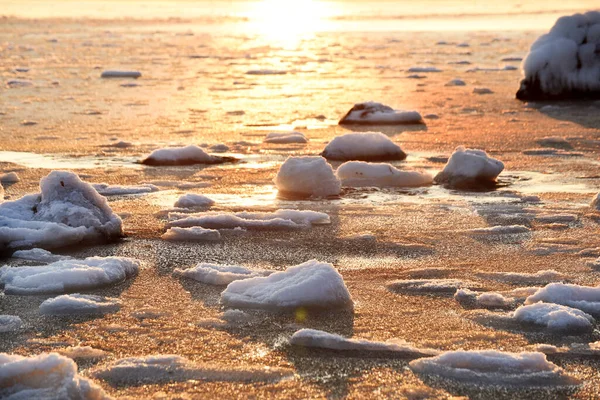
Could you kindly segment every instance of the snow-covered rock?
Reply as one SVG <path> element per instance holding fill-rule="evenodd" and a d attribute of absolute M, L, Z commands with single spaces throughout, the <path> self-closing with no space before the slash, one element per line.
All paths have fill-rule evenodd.
<path fill-rule="evenodd" d="M 0 176 L 0 183 L 7 184 L 11 184 L 19 182 L 20 180 L 19 176 L 14 172 L 10 172 Z"/>
<path fill-rule="evenodd" d="M 193 165 L 196 164 L 217 164 L 236 161 L 236 159 L 232 157 L 217 156 L 209 154 L 199 147 L 194 145 L 192 145 L 185 147 L 179 147 L 158 149 L 153 151 L 149 156 L 142 160 L 142 164 L 157 166 Z"/>
<path fill-rule="evenodd" d="M 221 239 L 221 233 L 217 230 L 211 229 L 207 229 L 197 226 L 191 227 L 172 227 L 168 229 L 161 237 L 161 238 L 165 240 L 176 241 L 217 241 Z"/>
<path fill-rule="evenodd" d="M 386 136 L 379 132 L 367 132 L 365 133 L 350 133 L 335 137 L 324 149 L 322 156 L 328 159 L 342 161 L 349 161 L 353 160 L 362 161 L 379 161 L 402 160 L 406 159 L 406 153 L 396 144 Z"/>
<path fill-rule="evenodd" d="M 141 77 L 141 72 L 137 71 L 114 70 L 113 70 L 107 70 L 102 72 L 101 77 L 102 78 L 132 78 L 137 79 L 137 78 Z"/>
<path fill-rule="evenodd" d="M 169 227 L 192 227 L 197 226 L 208 229 L 230 229 L 241 228 L 249 230 L 288 230 L 308 228 L 314 225 L 321 225 L 330 224 L 330 218 L 327 214 L 319 212 L 281 209 L 274 212 L 263 212 L 215 213 L 205 213 L 188 215 L 170 214 L 175 218 L 166 225 Z"/>
<path fill-rule="evenodd" d="M 543 302 L 559 304 L 578 309 L 592 315 L 600 316 L 600 287 L 591 287 L 572 284 L 556 283 L 552 283 L 540 289 L 535 293 L 526 299 L 525 304 L 533 304 L 539 302 Z"/>
<path fill-rule="evenodd" d="M 323 331 L 311 329 L 301 329 L 293 334 L 289 341 L 291 345 L 306 347 L 310 347 L 344 351 L 390 352 L 397 356 L 401 356 L 407 358 L 416 358 L 434 356 L 438 354 L 438 351 L 430 349 L 421 349 L 413 346 L 403 341 L 392 341 L 384 342 L 356 339 L 348 339 L 341 336 Z"/>
<path fill-rule="evenodd" d="M 287 194 L 305 196 L 325 197 L 339 194 L 341 189 L 341 183 L 335 175 L 333 169 L 323 157 L 295 157 L 289 156 L 280 168 L 274 181 L 279 191 Z"/>
<path fill-rule="evenodd" d="M 303 133 L 299 132 L 284 132 L 280 133 L 275 132 L 267 134 L 267 135 L 264 141 L 267 143 L 285 144 L 294 143 L 307 143 L 307 139 Z"/>
<path fill-rule="evenodd" d="M 467 288 L 468 289 L 476 289 L 480 287 L 478 283 L 466 280 L 452 279 L 406 279 L 402 280 L 396 280 L 388 283 L 386 286 L 391 291 L 421 292 L 444 293 L 454 293 L 459 289 Z"/>
<path fill-rule="evenodd" d="M 286 309 L 300 307 L 323 308 L 353 308 L 353 302 L 342 277 L 331 264 L 311 260 L 299 265 L 290 267 L 284 271 L 274 273 L 266 277 L 259 277 L 231 282 L 221 294 L 221 302 L 228 307 L 274 309 Z"/>
<path fill-rule="evenodd" d="M 525 305 L 516 309 L 512 315 L 515 320 L 544 326 L 553 331 L 590 331 L 595 321 L 592 316 L 578 309 L 573 308 L 557 304 L 539 302 L 534 304 Z"/>
<path fill-rule="evenodd" d="M 418 112 L 414 111 L 395 110 L 389 106 L 379 103 L 370 101 L 370 102 L 359 103 L 355 104 L 339 122 L 340 125 L 346 124 L 363 125 L 394 125 L 417 124 L 424 124 L 422 117 Z"/>
<path fill-rule="evenodd" d="M 4 266 L 0 268 L 0 283 L 4 284 L 4 291 L 8 294 L 20 294 L 24 295 L 33 294 L 65 293 L 96 288 L 119 283 L 137 274 L 140 264 L 138 260 L 124 257 L 92 257 L 81 260 L 64 260 L 41 266 L 14 267 Z"/>
<path fill-rule="evenodd" d="M 413 187 L 430 185 L 433 181 L 432 175 L 426 172 L 412 171 L 402 171 L 387 163 L 369 163 L 358 161 L 350 161 L 343 164 L 337 169 L 336 174 L 341 181 L 343 186 L 360 187 L 368 186 L 389 187 Z"/>
<path fill-rule="evenodd" d="M 55 353 L 44 353 L 36 356 L 26 357 L 4 353 L 0 353 L 0 398 L 17 400 L 34 399 L 57 399 L 100 400 L 111 399 L 101 388 L 91 381 L 80 376 L 77 372 L 77 366 L 73 360 Z"/>
<path fill-rule="evenodd" d="M 23 323 L 20 317 L 12 315 L 0 315 L 0 333 L 14 332 L 20 329 Z"/>
<path fill-rule="evenodd" d="M 215 202 L 211 199 L 203 195 L 191 193 L 189 193 L 182 196 L 174 203 L 174 207 L 185 208 L 208 208 L 212 206 Z"/>
<path fill-rule="evenodd" d="M 63 295 L 45 300 L 39 307 L 40 313 L 46 315 L 78 315 L 103 314 L 116 312 L 120 309 L 121 303 L 119 299 L 94 295 L 85 295 L 77 294 Z"/>
<path fill-rule="evenodd" d="M 500 161 L 493 158 L 489 157 L 485 151 L 472 149 L 467 149 L 460 145 L 452 155 L 442 171 L 435 176 L 434 180 L 439 183 L 455 187 L 461 187 L 474 185 L 478 186 L 485 184 L 493 183 L 504 168 L 504 164 Z"/>
<path fill-rule="evenodd" d="M 514 353 L 489 350 L 482 351 L 449 351 L 432 358 L 424 358 L 411 361 L 409 367 L 418 374 L 433 375 L 469 383 L 475 383 L 479 385 L 524 386 L 556 386 L 575 385 L 579 382 L 556 365 L 548 361 L 544 353 L 530 352 Z"/>
<path fill-rule="evenodd" d="M 187 269 L 175 269 L 174 274 L 180 276 L 208 284 L 215 285 L 227 285 L 232 282 L 238 280 L 251 278 L 270 275 L 273 271 L 256 269 L 252 269 L 241 266 L 221 265 L 205 263 L 201 263 L 194 267 Z"/>
<path fill-rule="evenodd" d="M 559 18 L 549 32 L 539 37 L 532 45 L 523 63 L 523 72 L 524 78 L 516 95 L 519 100 L 549 100 L 584 97 L 600 97 L 600 59 L 598 55 L 598 49 L 600 45 L 600 12 L 592 11 L 584 14 L 576 14 Z"/>
<path fill-rule="evenodd" d="M 71 256 L 56 255 L 44 249 L 34 248 L 35 249 L 23 250 L 19 250 L 13 253 L 11 257 L 21 259 L 38 262 L 49 263 L 62 260 L 71 259 Z"/>
<path fill-rule="evenodd" d="M 506 308 L 514 306 L 515 302 L 515 298 L 506 297 L 500 293 L 494 292 L 485 292 L 481 293 L 466 289 L 458 289 L 454 295 L 454 297 L 460 304 L 468 304 L 486 308 Z"/>
<path fill-rule="evenodd" d="M 96 184 L 92 184 L 95 190 L 100 194 L 104 196 L 115 196 L 150 193 L 158 191 L 160 189 L 156 186 L 151 184 L 131 185 L 130 186 L 124 185 L 111 185 L 104 183 L 100 183 Z"/>
<path fill-rule="evenodd" d="M 105 198 L 99 194 L 91 185 L 80 180 L 75 173 L 62 171 L 53 171 L 40 181 L 41 194 L 27 195 L 17 200 L 0 203 L 0 250 L 37 247 L 46 248 L 54 248 L 83 243 L 114 240 L 123 237 L 122 220 L 112 211 Z"/>
<path fill-rule="evenodd" d="M 466 86 L 466 83 L 462 80 L 457 78 L 455 79 L 454 79 L 445 84 L 445 86 Z"/>

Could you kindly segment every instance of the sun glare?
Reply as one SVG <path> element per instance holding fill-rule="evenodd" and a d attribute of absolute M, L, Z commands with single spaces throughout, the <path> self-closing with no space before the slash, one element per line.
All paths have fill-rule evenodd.
<path fill-rule="evenodd" d="M 263 36 L 271 42 L 277 43 L 285 47 L 292 47 L 297 44 L 300 40 L 325 28 L 327 23 L 327 19 L 332 12 L 330 3 L 314 0 L 263 0 L 255 4 L 248 14 L 248 16 L 255 32 Z"/>

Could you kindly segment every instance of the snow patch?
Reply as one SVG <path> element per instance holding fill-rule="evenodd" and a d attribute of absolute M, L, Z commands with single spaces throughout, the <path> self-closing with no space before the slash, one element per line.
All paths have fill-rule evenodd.
<path fill-rule="evenodd" d="M 387 163 L 369 163 L 358 161 L 350 161 L 341 165 L 335 173 L 341 181 L 343 186 L 360 187 L 368 186 L 389 187 L 414 187 L 430 185 L 433 181 L 432 175 L 426 172 L 410 171 L 402 171 Z"/>
<path fill-rule="evenodd" d="M 280 168 L 274 180 L 278 190 L 284 193 L 293 195 L 323 197 L 338 195 L 341 190 L 341 183 L 335 175 L 332 168 L 323 157 L 293 157 L 289 156 Z"/>
<path fill-rule="evenodd" d="M 215 285 L 227 285 L 232 282 L 238 280 L 270 275 L 274 271 L 263 270 L 257 269 L 255 270 L 240 266 L 222 265 L 204 263 L 200 263 L 195 267 L 187 269 L 175 269 L 174 274 L 180 276 L 208 284 Z"/>
<path fill-rule="evenodd" d="M 418 112 L 414 111 L 396 110 L 384 104 L 371 101 L 369 102 L 359 103 L 355 104 L 339 122 L 340 125 L 349 124 L 372 125 L 394 125 L 417 124 L 424 124 L 422 117 Z"/>
<path fill-rule="evenodd" d="M 5 333 L 18 331 L 22 327 L 23 323 L 20 317 L 11 315 L 0 315 L 0 333 Z"/>
<path fill-rule="evenodd" d="M 471 186 L 471 185 L 480 186 L 483 184 L 488 184 L 493 183 L 504 168 L 504 164 L 500 161 L 493 158 L 489 157 L 485 151 L 472 149 L 467 149 L 463 146 L 459 146 L 452 155 L 444 168 L 434 179 L 436 182 L 456 187 Z"/>
<path fill-rule="evenodd" d="M 322 156 L 328 159 L 342 161 L 349 161 L 353 160 L 364 161 L 375 161 L 404 160 L 406 155 L 399 146 L 382 133 L 378 132 L 368 132 L 364 133 L 350 133 L 335 137 L 324 149 Z"/>
<path fill-rule="evenodd" d="M 182 196 L 174 203 L 174 207 L 187 208 L 207 208 L 212 206 L 215 202 L 211 199 L 203 195 L 189 193 Z"/>
<path fill-rule="evenodd" d="M 591 287 L 572 284 L 556 283 L 551 283 L 525 299 L 525 304 L 533 304 L 541 301 L 545 302 L 558 304 L 578 309 L 592 315 L 600 315 L 600 287 Z"/>
<path fill-rule="evenodd" d="M 512 317 L 516 320 L 520 322 L 530 323 L 544 326 L 550 330 L 575 332 L 584 331 L 591 331 L 595 321 L 592 316 L 580 310 L 563 305 L 539 302 L 534 304 L 525 305 L 518 308 L 512 313 Z"/>
<path fill-rule="evenodd" d="M 85 295 L 77 294 L 63 295 L 45 300 L 39 307 L 40 313 L 46 315 L 78 315 L 103 314 L 116 312 L 120 309 L 121 303 L 119 299 L 94 295 Z"/>
<path fill-rule="evenodd" d="M 72 258 L 70 256 L 56 255 L 44 249 L 35 248 L 28 250 L 19 250 L 13 253 L 11 257 L 14 258 L 46 263 L 49 263 L 62 260 L 67 260 Z"/>
<path fill-rule="evenodd" d="M 104 196 L 117 196 L 149 193 L 158 191 L 159 189 L 157 186 L 149 184 L 135 185 L 130 186 L 124 185 L 111 185 L 104 183 L 99 183 L 95 184 L 92 184 L 92 187 L 100 194 Z"/>
<path fill-rule="evenodd" d="M 160 237 L 165 240 L 176 241 L 217 241 L 221 239 L 221 235 L 218 230 L 201 228 L 203 227 L 193 226 L 195 227 L 173 227 L 169 229 Z"/>
<path fill-rule="evenodd" d="M 217 164 L 236 161 L 236 159 L 232 157 L 227 157 L 210 155 L 198 146 L 192 145 L 185 147 L 179 147 L 158 149 L 153 151 L 149 156 L 141 161 L 142 164 L 157 166 L 170 166 L 183 165 L 206 164 Z"/>

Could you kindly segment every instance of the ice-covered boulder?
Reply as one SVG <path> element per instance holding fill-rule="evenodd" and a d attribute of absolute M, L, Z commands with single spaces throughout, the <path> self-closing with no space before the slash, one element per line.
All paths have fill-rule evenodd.
<path fill-rule="evenodd" d="M 435 182 L 453 187 L 473 187 L 493 185 L 497 177 L 504 170 L 504 164 L 498 160 L 488 156 L 486 152 L 481 150 L 469 149 L 459 146 L 452 155 L 442 171 L 434 178 Z"/>
<path fill-rule="evenodd" d="M 413 111 L 395 110 L 389 106 L 371 101 L 369 102 L 359 103 L 355 104 L 339 122 L 340 125 L 348 124 L 361 125 L 395 125 L 418 124 L 425 124 L 419 112 Z"/>
<path fill-rule="evenodd" d="M 267 134 L 265 139 L 265 143 L 284 144 L 297 143 L 307 143 L 307 139 L 303 133 L 299 132 L 282 132 L 280 133 L 274 132 Z"/>
<path fill-rule="evenodd" d="M 517 92 L 516 97 L 522 100 L 550 100 L 587 97 L 600 98 L 600 12 L 593 11 L 582 14 L 577 14 L 559 18 L 549 32 L 539 37 L 532 45 L 529 53 L 525 59 L 522 66 L 524 77 Z"/>
<path fill-rule="evenodd" d="M 325 148 L 321 155 L 327 159 L 341 161 L 380 161 L 403 160 L 408 156 L 401 148 L 386 136 L 379 132 L 367 132 L 365 133 L 350 133 L 335 137 Z"/>
<path fill-rule="evenodd" d="M 341 192 L 341 183 L 334 173 L 333 169 L 323 157 L 295 157 L 289 156 L 280 168 L 277 175 L 274 180 L 278 190 L 282 193 L 299 196 L 306 196 L 323 197 L 337 195 Z"/>
<path fill-rule="evenodd" d="M 573 284 L 555 283 L 551 283 L 540 289 L 526 299 L 525 304 L 533 304 L 539 302 L 554 303 L 578 309 L 592 315 L 600 316 L 600 287 L 596 287 L 582 286 Z"/>
<path fill-rule="evenodd" d="M 0 267 L 0 284 L 3 284 L 5 293 L 26 295 L 33 294 L 71 293 L 80 290 L 87 290 L 119 283 L 135 275 L 139 271 L 140 263 L 136 259 L 120 257 L 91 257 L 83 260 L 72 259 L 59 261 L 47 265 L 15 267 L 6 266 Z"/>
<path fill-rule="evenodd" d="M 203 195 L 193 193 L 189 193 L 182 196 L 174 203 L 174 207 L 185 208 L 208 208 L 212 206 L 215 202 L 211 199 Z"/>
<path fill-rule="evenodd" d="M 331 264 L 311 260 L 299 265 L 290 267 L 284 271 L 274 273 L 268 276 L 235 281 L 229 284 L 221 295 L 221 302 L 228 307 L 271 309 L 287 309 L 300 307 L 319 308 L 353 308 L 353 302 L 342 277 Z"/>
<path fill-rule="evenodd" d="M 73 360 L 55 353 L 44 353 L 36 356 L 26 357 L 4 353 L 0 353 L 0 398 L 17 400 L 32 399 L 52 399 L 107 400 L 111 398 L 101 388 L 91 381 L 80 376 L 77 372 L 77 365 Z"/>
<path fill-rule="evenodd" d="M 422 358 L 410 362 L 409 367 L 418 374 L 433 375 L 468 383 L 474 383 L 478 385 L 522 386 L 566 386 L 579 384 L 577 380 L 568 374 L 561 368 L 547 360 L 545 354 L 536 352 L 513 353 L 489 350 L 481 351 L 449 351 L 432 358 Z"/>
<path fill-rule="evenodd" d="M 343 164 L 337 169 L 336 174 L 341 181 L 343 186 L 360 187 L 368 186 L 389 187 L 413 187 L 430 185 L 433 181 L 432 175 L 426 172 L 412 171 L 402 171 L 387 163 L 370 163 L 358 161 L 350 161 Z"/>
<path fill-rule="evenodd" d="M 532 324 L 546 326 L 549 330 L 558 331 L 591 331 L 593 324 L 595 321 L 592 316 L 578 309 L 573 308 L 557 304 L 541 302 L 522 306 L 516 309 L 512 315 L 515 320 Z"/>
<path fill-rule="evenodd" d="M 153 151 L 149 156 L 142 160 L 142 164 L 157 166 L 193 165 L 196 164 L 218 164 L 237 161 L 234 157 L 217 156 L 209 154 L 199 147 L 194 145 L 191 145 L 186 147 L 179 147 L 158 149 Z"/>
<path fill-rule="evenodd" d="M 81 243 L 110 241 L 123 237 L 122 221 L 112 210 L 105 199 L 90 184 L 83 182 L 75 173 L 63 171 L 52 171 L 49 175 L 41 179 L 40 184 L 41 193 L 24 196 L 20 199 L 0 204 L 0 252 L 10 249 L 38 247 L 43 248 L 56 248 Z"/>

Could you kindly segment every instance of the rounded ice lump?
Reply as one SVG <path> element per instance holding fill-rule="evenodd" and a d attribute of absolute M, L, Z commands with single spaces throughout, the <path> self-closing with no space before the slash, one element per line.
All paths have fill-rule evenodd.
<path fill-rule="evenodd" d="M 366 132 L 364 133 L 350 133 L 335 137 L 325 148 L 321 155 L 327 159 L 341 161 L 349 161 L 353 160 L 360 161 L 379 161 L 404 160 L 407 156 L 405 152 L 396 144 L 386 136 L 379 132 Z"/>
<path fill-rule="evenodd" d="M 472 187 L 487 186 L 495 184 L 495 180 L 504 168 L 504 164 L 498 160 L 488 156 L 485 151 L 473 149 L 468 149 L 462 146 L 458 146 L 452 155 L 442 171 L 434 178 L 435 182 L 453 187 Z"/>
<path fill-rule="evenodd" d="M 341 190 L 341 183 L 334 173 L 332 168 L 323 157 L 314 157 L 307 156 L 303 157 L 288 157 L 284 163 L 280 168 L 274 181 L 279 191 L 288 194 L 303 196 L 325 197 L 339 194 Z"/>
<path fill-rule="evenodd" d="M 395 110 L 388 106 L 378 102 L 369 101 L 355 104 L 339 122 L 340 125 L 348 124 L 363 125 L 395 125 L 418 124 L 425 124 L 419 112 L 413 111 Z"/>

